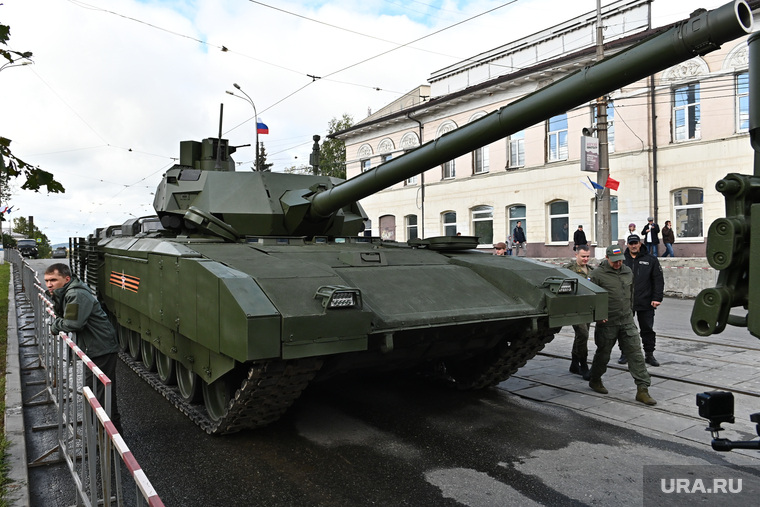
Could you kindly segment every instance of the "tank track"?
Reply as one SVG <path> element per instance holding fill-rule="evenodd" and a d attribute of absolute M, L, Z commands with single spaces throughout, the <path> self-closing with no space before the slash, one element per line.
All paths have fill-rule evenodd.
<path fill-rule="evenodd" d="M 272 360 L 253 363 L 229 403 L 227 412 L 224 417 L 216 421 L 210 419 L 203 404 L 190 404 L 183 399 L 175 387 L 165 385 L 159 378 L 157 374 L 146 370 L 141 363 L 133 359 L 129 354 L 122 352 L 119 357 L 144 380 L 173 404 L 178 409 L 209 434 L 227 434 L 237 432 L 241 430 L 262 427 L 279 419 L 300 395 L 322 366 L 322 360 L 315 358 L 292 360 Z"/>
<path fill-rule="evenodd" d="M 534 334 L 524 335 L 519 338 L 503 342 L 493 350 L 485 353 L 488 359 L 484 364 L 479 365 L 479 372 L 473 367 L 468 373 L 474 377 L 466 381 L 450 378 L 451 382 L 460 390 L 471 390 L 482 389 L 493 386 L 507 379 L 543 349 L 547 343 L 551 342 L 557 330 L 547 329 Z"/>

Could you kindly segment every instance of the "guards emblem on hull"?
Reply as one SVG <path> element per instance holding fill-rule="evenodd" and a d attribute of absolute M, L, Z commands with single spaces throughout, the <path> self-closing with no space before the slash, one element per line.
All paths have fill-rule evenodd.
<path fill-rule="evenodd" d="M 118 287 L 124 290 L 128 290 L 132 292 L 137 293 L 139 288 L 140 279 L 137 277 L 125 274 L 120 272 L 112 271 L 110 277 L 110 284 Z"/>

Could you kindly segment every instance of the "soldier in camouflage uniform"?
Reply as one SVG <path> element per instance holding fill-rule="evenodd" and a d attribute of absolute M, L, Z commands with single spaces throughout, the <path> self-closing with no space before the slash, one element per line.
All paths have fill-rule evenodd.
<path fill-rule="evenodd" d="M 589 323 L 572 325 L 575 335 L 571 355 L 571 364 L 569 370 L 572 373 L 579 374 L 588 380 L 588 375 L 589 369 L 587 364 L 589 329 Z M 591 273 L 588 264 L 591 252 L 588 245 L 577 245 L 575 255 L 575 260 L 564 267 L 588 279 Z"/>
<path fill-rule="evenodd" d="M 628 359 L 629 371 L 637 386 L 636 400 L 649 405 L 655 405 L 656 401 L 648 394 L 648 388 L 652 383 L 645 363 L 638 331 L 634 322 L 632 309 L 633 301 L 633 271 L 622 263 L 625 256 L 619 245 L 610 245 L 606 251 L 606 259 L 591 274 L 591 282 L 607 290 L 609 299 L 608 308 L 608 319 L 596 322 L 595 333 L 595 341 L 597 348 L 591 367 L 589 387 L 600 394 L 608 393 L 601 379 L 607 368 L 611 352 L 616 342 L 619 342 Z"/>

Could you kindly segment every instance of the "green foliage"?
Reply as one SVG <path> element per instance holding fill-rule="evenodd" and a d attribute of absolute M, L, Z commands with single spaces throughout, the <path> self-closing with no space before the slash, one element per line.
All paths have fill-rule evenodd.
<path fill-rule="evenodd" d="M 18 217 L 13 220 L 13 232 L 22 234 L 28 238 L 36 239 L 37 241 L 38 254 L 39 258 L 47 258 L 51 257 L 52 251 L 49 241 L 46 235 L 39 230 L 36 225 L 29 223 L 25 217 Z"/>
<path fill-rule="evenodd" d="M 257 162 L 255 165 L 258 171 L 270 171 L 274 163 L 267 163 L 267 155 L 265 147 L 263 142 L 259 142 L 259 152 L 257 155 Z"/>
<path fill-rule="evenodd" d="M 5 437 L 4 427 L 5 415 L 5 367 L 0 370 L 0 506 L 8 506 L 11 500 L 9 490 L 10 481 L 8 477 L 9 467 L 7 459 L 7 450 L 9 442 Z M 7 323 L 8 307 L 9 303 L 8 298 L 8 290 L 0 292 L 0 357 L 5 358 L 7 346 Z M 0 264 L 0 286 L 4 287 L 8 287 L 10 280 L 10 263 Z"/>
<path fill-rule="evenodd" d="M 6 182 L 9 177 L 17 177 L 23 175 L 26 179 L 21 189 L 37 191 L 42 187 L 46 187 L 47 191 L 55 193 L 65 192 L 64 186 L 54 179 L 53 175 L 20 159 L 11 152 L 10 147 L 11 140 L 0 136 L 0 173 L 2 177 L 3 188 L 7 188 Z M 0 70 L 20 60 L 31 61 L 32 53 L 14 51 L 0 47 L 0 56 L 7 62 L 0 66 Z M 6 45 L 10 37 L 10 26 L 0 24 L 0 44 Z"/>
<path fill-rule="evenodd" d="M 346 154 L 345 145 L 342 140 L 329 138 L 323 142 L 320 152 L 319 169 L 320 174 L 346 179 Z M 333 118 L 328 122 L 328 134 L 333 134 L 351 127 L 353 124 L 353 118 L 349 115 L 344 113 L 341 119 Z"/>

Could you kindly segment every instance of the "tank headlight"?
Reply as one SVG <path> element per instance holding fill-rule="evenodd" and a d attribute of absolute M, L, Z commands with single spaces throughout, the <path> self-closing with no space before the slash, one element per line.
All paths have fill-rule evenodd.
<path fill-rule="evenodd" d="M 577 289 L 577 279 L 573 278 L 548 277 L 541 286 L 547 288 L 553 293 L 558 294 L 575 294 Z"/>
<path fill-rule="evenodd" d="M 351 308 L 361 308 L 361 294 L 360 290 L 343 286 L 322 286 L 317 291 L 314 297 L 322 300 L 323 307 L 328 309 Z"/>

